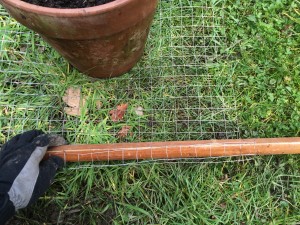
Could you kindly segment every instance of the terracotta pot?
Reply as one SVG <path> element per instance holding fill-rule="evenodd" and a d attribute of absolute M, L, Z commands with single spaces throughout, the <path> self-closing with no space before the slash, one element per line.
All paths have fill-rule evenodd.
<path fill-rule="evenodd" d="M 133 67 L 141 57 L 156 8 L 158 0 L 116 0 L 110 3 L 94 7 L 73 9 L 62 9 L 43 7 L 27 3 L 20 0 L 0 0 L 1 3 L 7 10 L 17 21 L 40 34 L 44 39 L 75 67 L 82 72 L 90 76 L 100 78 L 114 77 L 125 73 Z"/>

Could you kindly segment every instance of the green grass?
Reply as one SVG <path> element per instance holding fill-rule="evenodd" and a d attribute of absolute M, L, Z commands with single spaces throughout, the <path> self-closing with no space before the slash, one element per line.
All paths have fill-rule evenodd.
<path fill-rule="evenodd" d="M 105 224 L 113 219 L 113 224 L 297 224 L 299 220 L 299 200 L 300 196 L 299 183 L 299 159 L 291 157 L 263 157 L 248 162 L 238 163 L 228 163 L 212 165 L 208 164 L 165 164 L 161 165 L 153 164 L 134 167 L 114 167 L 107 169 L 99 169 L 95 168 L 76 170 L 67 170 L 61 172 L 50 190 L 34 207 L 27 209 L 16 217 L 25 224 L 38 224 L 42 222 L 68 224 Z"/>
<path fill-rule="evenodd" d="M 137 66 L 128 74 L 116 79 L 95 81 L 83 76 L 70 66 L 55 52 L 35 35 L 8 18 L 4 11 L 0 10 L 0 31 L 4 31 L 4 41 L 0 41 L 0 138 L 1 142 L 21 131 L 36 128 L 64 135 L 72 143 L 119 143 L 116 133 L 124 124 L 132 126 L 133 136 L 123 140 L 131 142 L 221 138 L 299 136 L 300 124 L 300 79 L 299 74 L 300 54 L 300 2 L 296 0 L 279 0 L 247 1 L 229 0 L 223 1 L 161 0 L 160 7 L 153 25 L 144 56 Z M 97 168 L 98 164 L 83 164 L 88 168 L 79 168 L 77 164 L 71 164 L 59 173 L 53 185 L 37 204 L 17 214 L 11 224 L 248 224 L 300 224 L 300 156 L 269 156 L 248 158 L 240 162 L 225 162 L 229 159 L 209 159 L 201 163 L 149 163 L 138 165 Z M 87 97 L 87 108 L 89 113 L 78 118 L 65 115 L 62 97 L 66 89 L 73 86 L 79 86 Z M 130 105 L 124 121 L 119 123 L 111 123 L 108 112 L 124 101 Z M 144 116 L 136 116 L 134 110 L 136 106 L 144 107 Z M 103 103 L 101 110 L 96 109 L 96 99 Z M 193 49 L 187 46 L 207 46 Z M 206 4 L 209 8 L 194 7 Z"/>
<path fill-rule="evenodd" d="M 229 34 L 229 40 L 233 46 L 230 51 L 236 63 L 234 75 L 234 80 L 237 92 L 241 96 L 237 97 L 240 110 L 240 120 L 244 136 L 262 136 L 267 137 L 290 136 L 300 136 L 300 96 L 299 92 L 300 86 L 299 68 L 300 62 L 300 50 L 299 46 L 300 36 L 299 10 L 300 6 L 299 1 L 263 1 L 260 3 L 256 3 L 254 8 L 252 8 L 253 3 L 237 3 L 228 7 L 228 16 L 231 26 L 227 31 Z"/>

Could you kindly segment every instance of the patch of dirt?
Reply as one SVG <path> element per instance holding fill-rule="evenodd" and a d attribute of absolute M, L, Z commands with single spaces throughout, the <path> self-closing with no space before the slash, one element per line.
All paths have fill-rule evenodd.
<path fill-rule="evenodd" d="M 22 0 L 25 2 L 30 3 L 36 5 L 53 8 L 84 8 L 96 6 L 104 4 L 115 1 L 113 0 Z"/>

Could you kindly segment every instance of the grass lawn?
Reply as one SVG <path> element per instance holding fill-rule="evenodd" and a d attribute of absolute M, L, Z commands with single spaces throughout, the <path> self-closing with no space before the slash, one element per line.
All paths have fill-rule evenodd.
<path fill-rule="evenodd" d="M 4 10 L 0 8 L 0 31 L 2 35 L 0 42 L 0 144 L 12 136 L 25 130 L 36 128 L 63 135 L 70 143 L 107 143 L 178 140 L 225 139 L 263 137 L 287 137 L 300 136 L 300 4 L 297 0 L 267 0 L 257 1 L 235 0 L 161 0 L 155 18 L 143 58 L 133 70 L 119 78 L 95 81 L 79 73 L 38 37 L 10 18 Z M 300 156 L 269 156 L 233 159 L 208 159 L 197 162 L 151 163 L 111 166 L 112 162 L 88 164 L 69 164 L 58 175 L 50 190 L 33 206 L 18 213 L 10 224 L 272 224 L 300 224 Z M 62 99 L 69 87 L 79 88 L 86 101 L 79 117 L 68 115 L 65 110 L 66 105 Z M 123 121 L 112 123 L 109 112 L 124 102 L 129 105 Z M 121 139 L 117 133 L 125 126 L 130 126 L 131 135 Z M 137 108 L 142 109 L 142 115 L 137 115 Z"/>

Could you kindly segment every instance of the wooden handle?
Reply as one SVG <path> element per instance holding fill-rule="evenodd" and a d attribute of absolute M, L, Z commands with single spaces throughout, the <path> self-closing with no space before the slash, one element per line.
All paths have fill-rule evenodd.
<path fill-rule="evenodd" d="M 228 156 L 257 155 L 297 154 L 300 154 L 300 140 L 299 136 L 294 138 L 273 138 L 251 139 L 223 140 L 186 141 L 166 142 L 155 142 L 133 143 L 104 144 L 82 145 L 65 145 L 51 148 L 47 153 L 46 157 L 55 156 L 61 157 L 70 162 L 91 161 L 131 160 L 158 159 L 168 159 L 191 158 L 217 157 Z"/>

